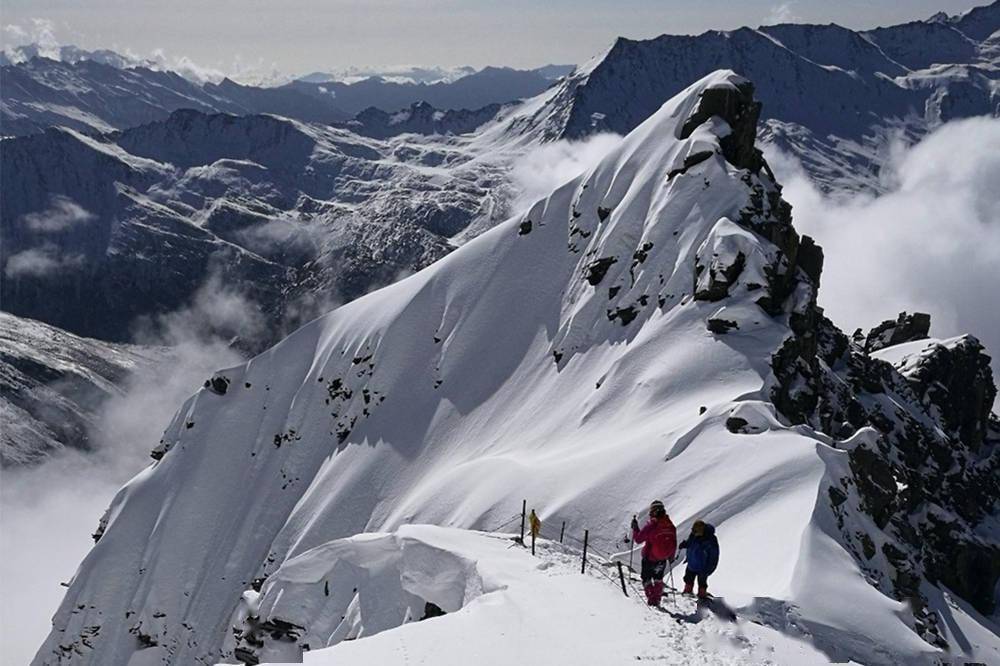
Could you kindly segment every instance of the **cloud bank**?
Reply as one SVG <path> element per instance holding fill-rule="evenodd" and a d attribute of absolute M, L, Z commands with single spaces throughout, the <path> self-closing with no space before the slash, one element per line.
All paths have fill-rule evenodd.
<path fill-rule="evenodd" d="M 4 663 L 28 664 L 50 629 L 50 620 L 66 590 L 58 583 L 68 581 L 93 544 L 91 536 L 118 487 L 151 462 L 148 453 L 156 444 L 178 408 L 216 370 L 242 363 L 245 357 L 230 344 L 234 339 L 255 340 L 266 334 L 264 319 L 256 305 L 234 290 L 225 287 L 220 279 L 212 276 L 183 309 L 136 323 L 136 338 L 148 347 L 152 361 L 129 377 L 122 393 L 104 402 L 98 418 L 101 428 L 90 433 L 95 451 L 86 454 L 69 448 L 37 467 L 5 469 L 0 487 L 0 518 L 3 534 L 0 544 L 0 650 Z"/>
<path fill-rule="evenodd" d="M 813 186 L 793 159 L 772 150 L 767 156 L 784 187 L 784 196 L 792 205 L 796 229 L 812 236 L 824 247 L 826 260 L 818 299 L 830 317 L 848 333 L 857 327 L 868 328 L 905 310 L 931 313 L 934 337 L 948 337 L 969 333 L 980 339 L 992 355 L 994 375 L 1000 377 L 1000 152 L 1000 119 L 976 118 L 947 123 L 914 146 L 895 146 L 883 171 L 890 189 L 879 197 L 860 195 L 844 200 L 827 198 Z"/>
<path fill-rule="evenodd" d="M 609 152 L 620 144 L 622 136 L 611 133 L 601 133 L 580 141 L 570 141 L 562 140 L 540 145 L 515 159 L 511 167 L 511 184 L 514 191 L 513 212 L 523 211 L 539 199 L 548 195 L 561 185 L 598 164 Z"/>

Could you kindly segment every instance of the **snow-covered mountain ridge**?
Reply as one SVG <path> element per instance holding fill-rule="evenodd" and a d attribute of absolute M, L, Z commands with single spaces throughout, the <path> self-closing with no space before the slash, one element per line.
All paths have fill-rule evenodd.
<path fill-rule="evenodd" d="M 546 519 L 588 525 L 594 534 L 616 534 L 636 508 L 661 496 L 682 532 L 699 516 L 717 524 L 725 555 L 712 586 L 774 628 L 804 632 L 828 657 L 877 663 L 930 662 L 945 657 L 944 647 L 976 657 L 996 656 L 999 640 L 989 627 L 1000 570 L 995 534 L 999 426 L 988 410 L 996 390 L 982 348 L 972 339 L 917 344 L 921 326 L 884 327 L 862 346 L 839 331 L 815 305 L 823 252 L 791 227 L 790 210 L 754 142 L 760 109 L 748 81 L 722 70 L 689 87 L 635 129 L 596 167 L 416 275 L 360 298 L 309 324 L 243 366 L 227 369 L 183 405 L 145 469 L 120 491 L 105 516 L 101 538 L 76 575 L 35 663 L 206 663 L 233 659 L 238 646 L 230 622 L 244 592 L 297 556 L 334 539 L 415 522 L 480 528 L 505 517 L 527 496 Z M 893 354 L 878 341 L 910 343 L 899 370 L 874 356 Z"/>

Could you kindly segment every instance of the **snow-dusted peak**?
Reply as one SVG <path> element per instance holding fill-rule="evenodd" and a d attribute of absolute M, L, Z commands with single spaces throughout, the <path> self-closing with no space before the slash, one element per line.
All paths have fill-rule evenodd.
<path fill-rule="evenodd" d="M 760 107 L 750 83 L 728 70 L 710 73 L 663 104 L 595 166 L 426 269 L 316 319 L 247 363 L 220 371 L 182 406 L 152 453 L 155 462 L 120 490 L 102 521 L 101 537 L 73 580 L 36 664 L 211 663 L 238 657 L 232 613 L 273 575 L 272 593 L 382 539 L 389 563 L 400 542 L 390 537 L 344 538 L 418 522 L 476 529 L 504 522 L 527 499 L 545 520 L 588 529 L 595 548 L 613 549 L 629 517 L 656 496 L 664 501 L 682 534 L 697 517 L 713 522 L 726 553 L 712 584 L 759 619 L 802 628 L 829 656 L 874 663 L 911 662 L 940 654 L 949 641 L 927 609 L 939 579 L 989 614 L 993 600 L 963 583 L 973 564 L 949 573 L 938 553 L 990 553 L 974 530 L 984 516 L 926 483 L 927 471 L 901 455 L 880 456 L 875 447 L 908 451 L 931 441 L 947 470 L 954 460 L 968 464 L 969 474 L 950 479 L 949 494 L 983 486 L 994 468 L 923 416 L 906 377 L 855 348 L 815 307 L 823 252 L 791 226 L 790 211 L 753 141 Z M 913 502 L 933 502 L 956 512 L 940 532 L 957 535 L 950 542 L 934 541 L 933 559 L 921 558 L 923 543 L 910 539 Z M 337 621 L 337 606 L 315 629 L 330 644 L 352 634 Z M 991 423 L 972 413 L 956 426 L 993 438 Z M 886 477 L 910 483 L 905 496 L 881 483 Z M 322 587 L 311 586 L 299 599 L 308 603 Z M 289 621 L 270 605 L 268 622 Z M 942 602 L 939 612 L 970 621 Z M 831 594 L 842 595 L 850 604 L 826 604 Z M 394 594 L 400 579 L 379 577 Z M 336 602 L 354 603 L 348 586 Z"/>
<path fill-rule="evenodd" d="M 246 365 L 227 370 L 183 406 L 154 452 L 157 462 L 122 489 L 106 516 L 106 530 L 73 582 L 38 664 L 55 657 L 73 663 L 118 663 L 136 650 L 152 648 L 170 664 L 213 659 L 233 654 L 227 623 L 244 589 L 297 553 L 335 538 L 412 521 L 473 526 L 509 513 L 509 505 L 527 491 L 542 507 L 591 520 L 596 528 L 614 522 L 615 506 L 634 506 L 662 485 L 660 466 L 671 444 L 662 435 L 692 426 L 702 403 L 723 421 L 730 399 L 766 389 L 767 359 L 790 333 L 784 317 L 812 300 L 816 285 L 771 239 L 797 244 L 770 178 L 754 159 L 752 140 L 757 107 L 748 83 L 730 71 L 710 74 L 669 101 L 591 171 L 565 184 L 526 212 L 484 234 L 420 273 L 342 307 L 304 327 Z M 544 470 L 524 485 L 524 465 Z M 678 495 L 679 520 L 701 509 L 683 508 Z M 597 463 L 603 473 L 580 476 Z"/>

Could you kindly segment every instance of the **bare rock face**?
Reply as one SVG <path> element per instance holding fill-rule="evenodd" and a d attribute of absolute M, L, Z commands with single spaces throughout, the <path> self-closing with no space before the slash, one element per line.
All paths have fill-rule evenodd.
<path fill-rule="evenodd" d="M 902 372 L 923 404 L 930 403 L 936 407 L 947 430 L 977 451 L 986 439 L 990 421 L 990 411 L 997 393 L 990 365 L 990 358 L 982 344 L 973 336 L 963 336 L 953 343 L 932 345 L 912 361 L 903 367 Z"/>
<path fill-rule="evenodd" d="M 871 583 L 896 598 L 910 602 L 918 632 L 931 643 L 946 646 L 945 635 L 921 590 L 922 583 L 943 584 L 988 616 L 998 607 L 995 593 L 1000 576 L 1000 547 L 981 536 L 983 524 L 991 520 L 1000 494 L 1000 458 L 994 452 L 1000 442 L 1000 422 L 989 412 L 997 391 L 984 347 L 971 335 L 940 342 L 933 341 L 893 364 L 879 358 L 879 352 L 895 345 L 927 338 L 929 316 L 903 313 L 896 321 L 885 322 L 868 335 L 849 339 L 815 308 L 797 322 L 812 329 L 813 355 L 806 336 L 793 336 L 774 359 L 776 407 L 788 418 L 829 434 L 848 450 L 848 472 L 829 487 L 830 503 L 843 539 Z M 866 528 L 863 515 L 872 519 Z"/>
<path fill-rule="evenodd" d="M 713 116 L 724 119 L 733 131 L 721 140 L 720 143 L 726 160 L 735 166 L 748 169 L 753 172 L 759 171 L 764 164 L 761 151 L 755 147 L 756 130 L 762 106 L 760 102 L 754 99 L 754 85 L 748 81 L 733 88 L 711 88 L 704 91 L 697 109 L 687 120 L 681 130 L 681 138 L 686 138 L 699 126 Z"/>
<path fill-rule="evenodd" d="M 930 315 L 918 312 L 911 314 L 902 311 L 896 320 L 886 320 L 871 330 L 864 341 L 864 349 L 870 353 L 888 347 L 907 342 L 928 339 L 930 324 Z"/>

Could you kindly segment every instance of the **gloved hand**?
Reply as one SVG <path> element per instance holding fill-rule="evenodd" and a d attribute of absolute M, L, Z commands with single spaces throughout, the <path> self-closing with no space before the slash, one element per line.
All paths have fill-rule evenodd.
<path fill-rule="evenodd" d="M 634 516 L 631 523 L 632 530 L 634 531 L 638 531 L 639 529 L 639 524 L 636 518 Z"/>

